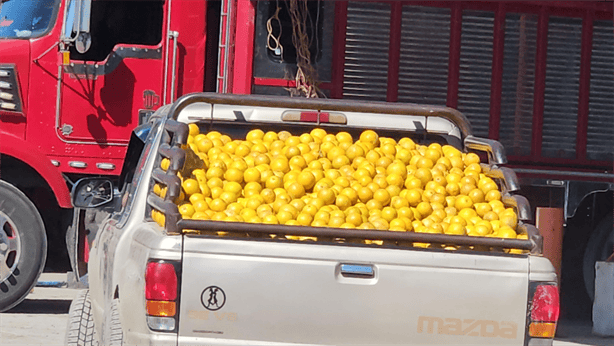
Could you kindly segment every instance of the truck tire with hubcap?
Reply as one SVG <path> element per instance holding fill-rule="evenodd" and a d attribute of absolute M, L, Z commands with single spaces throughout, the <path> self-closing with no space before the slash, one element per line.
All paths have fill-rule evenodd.
<path fill-rule="evenodd" d="M 47 240 L 43 221 L 34 204 L 20 191 L 9 183 L 0 180 L 0 312 L 8 310 L 21 302 L 35 285 L 44 267 L 47 249 Z"/>

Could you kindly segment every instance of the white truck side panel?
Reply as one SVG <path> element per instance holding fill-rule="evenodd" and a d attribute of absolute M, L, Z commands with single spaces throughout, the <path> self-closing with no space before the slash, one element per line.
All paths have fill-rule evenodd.
<path fill-rule="evenodd" d="M 203 344 L 202 338 L 211 338 L 206 343 L 213 345 L 273 343 L 322 344 L 388 344 L 523 345 L 528 287 L 528 258 L 523 256 L 464 254 L 453 252 L 390 249 L 282 242 L 231 240 L 185 236 L 180 310 L 179 345 Z M 343 277 L 340 273 L 339 264 L 373 265 L 375 272 L 374 278 Z M 211 298 L 209 286 L 215 286 L 224 291 L 214 298 L 225 303 L 216 311 L 207 310 L 205 306 Z"/>
<path fill-rule="evenodd" d="M 556 282 L 557 278 L 555 270 L 551 262 L 547 258 L 539 256 L 530 256 L 530 275 L 529 277 L 530 281 L 537 281 Z"/>

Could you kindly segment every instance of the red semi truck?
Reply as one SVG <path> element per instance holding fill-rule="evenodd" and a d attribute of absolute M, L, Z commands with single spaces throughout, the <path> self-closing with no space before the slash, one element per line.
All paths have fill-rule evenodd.
<path fill-rule="evenodd" d="M 83 212 L 73 213 L 69 191 L 74 181 L 86 175 L 119 176 L 131 131 L 161 106 L 188 92 L 204 91 L 243 94 L 299 95 L 395 102 L 400 101 L 455 107 L 469 117 L 476 135 L 500 140 L 508 150 L 508 161 L 521 178 L 523 195 L 530 197 L 532 206 L 563 208 L 566 227 L 563 254 L 563 310 L 566 284 L 582 283 L 578 290 L 591 292 L 594 261 L 608 257 L 613 249 L 612 212 L 614 125 L 614 45 L 612 2 L 586 1 L 493 1 L 489 2 L 451 1 L 331 1 L 167 0 L 163 1 L 47 0 L 34 1 L 2 0 L 0 10 L 0 242 L 0 311 L 13 307 L 27 295 L 44 266 L 47 249 L 54 264 L 65 256 L 65 238 L 75 271 L 87 258 L 86 234 L 74 228 L 65 235 L 75 216 L 84 230 L 91 222 Z"/>

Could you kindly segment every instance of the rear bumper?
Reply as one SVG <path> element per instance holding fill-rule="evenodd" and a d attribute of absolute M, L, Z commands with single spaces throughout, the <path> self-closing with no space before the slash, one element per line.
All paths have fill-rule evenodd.
<path fill-rule="evenodd" d="M 154 332 L 148 333 L 141 333 L 128 331 L 124 329 L 124 345 L 145 345 L 168 346 L 178 346 L 178 337 L 176 333 L 158 333 Z"/>
<path fill-rule="evenodd" d="M 553 339 L 548 339 L 530 338 L 527 345 L 530 346 L 552 346 L 553 342 Z"/>
<path fill-rule="evenodd" d="M 180 337 L 178 344 L 180 346 L 200 346 L 204 345 L 213 346 L 221 346 L 240 345 L 261 346 L 290 345 L 313 346 L 318 346 L 314 344 L 308 344 L 286 343 L 268 342 L 249 340 L 222 339 L 207 337 L 204 335 L 202 335 L 206 337 Z"/>

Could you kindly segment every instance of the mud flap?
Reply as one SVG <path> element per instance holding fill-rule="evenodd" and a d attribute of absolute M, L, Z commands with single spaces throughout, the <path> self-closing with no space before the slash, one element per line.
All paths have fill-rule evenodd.
<path fill-rule="evenodd" d="M 596 275 L 595 282 L 595 298 L 593 308 L 593 332 L 598 335 L 603 336 L 614 336 L 614 319 L 612 319 L 612 314 L 614 311 L 614 262 L 602 262 L 600 261 L 595 264 Z"/>
<path fill-rule="evenodd" d="M 73 217 L 73 223 L 68 229 L 66 235 L 66 241 L 71 267 L 73 272 L 68 275 L 68 286 L 76 288 L 88 288 L 87 271 L 87 264 L 89 255 L 89 251 L 97 233 L 98 227 L 101 223 L 110 213 L 101 210 L 93 209 L 80 209 L 76 208 Z"/>
<path fill-rule="evenodd" d="M 72 272 L 68 273 L 67 282 L 68 287 L 75 288 L 87 288 L 86 284 L 79 279 L 87 273 L 87 266 L 79 257 L 79 248 L 83 243 L 83 236 L 85 232 L 82 221 L 85 214 L 85 209 L 75 209 L 73 215 L 73 221 L 70 227 L 68 227 L 66 234 L 66 243 Z"/>

